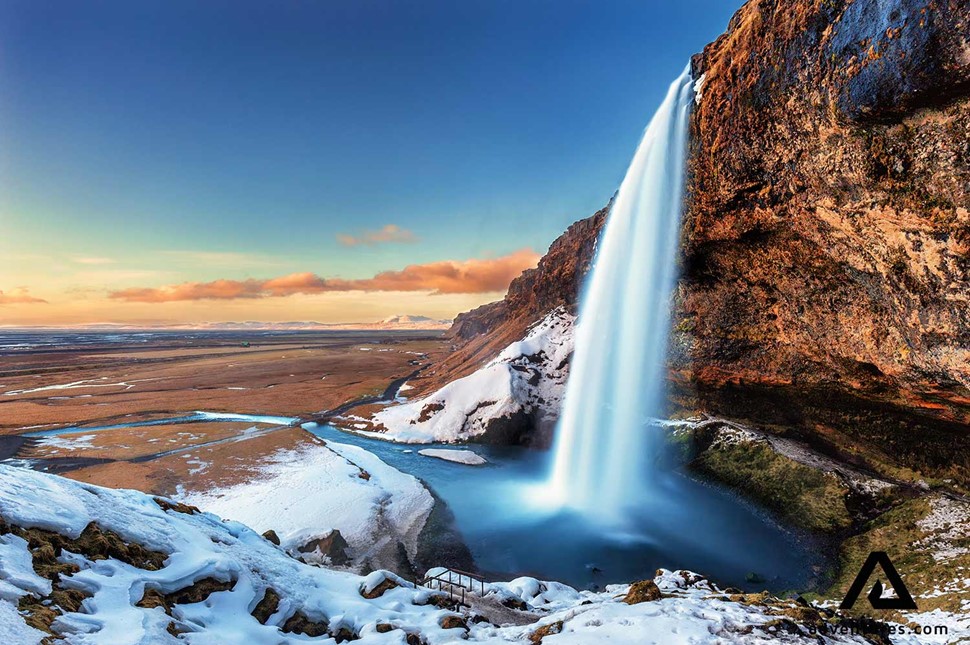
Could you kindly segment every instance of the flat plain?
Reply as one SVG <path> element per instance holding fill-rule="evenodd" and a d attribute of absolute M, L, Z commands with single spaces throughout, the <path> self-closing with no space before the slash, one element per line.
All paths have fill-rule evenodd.
<path fill-rule="evenodd" d="M 53 336 L 0 333 L 0 459 L 28 459 L 34 467 L 92 483 L 169 495 L 178 489 L 199 490 L 246 478 L 279 451 L 291 449 L 314 438 L 299 425 L 358 401 L 380 399 L 448 349 L 440 331 L 354 331 L 69 333 Z"/>

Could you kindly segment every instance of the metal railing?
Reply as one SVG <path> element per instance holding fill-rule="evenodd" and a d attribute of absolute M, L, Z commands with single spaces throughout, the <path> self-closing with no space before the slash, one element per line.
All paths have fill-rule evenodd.
<path fill-rule="evenodd" d="M 415 585 L 448 592 L 451 601 L 466 605 L 466 592 L 476 593 L 480 587 L 480 596 L 485 597 L 485 580 L 479 575 L 457 569 L 450 568 L 434 576 L 427 576 Z"/>

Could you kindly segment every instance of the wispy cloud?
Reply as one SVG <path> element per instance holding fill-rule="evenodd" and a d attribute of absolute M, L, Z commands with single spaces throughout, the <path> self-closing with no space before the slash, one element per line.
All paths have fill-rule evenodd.
<path fill-rule="evenodd" d="M 340 243 L 345 246 L 373 245 L 391 243 L 412 243 L 417 241 L 418 239 L 413 232 L 393 224 L 388 224 L 376 231 L 369 231 L 365 230 L 358 235 L 344 234 L 338 234 L 337 238 Z"/>
<path fill-rule="evenodd" d="M 30 296 L 26 288 L 17 288 L 10 292 L 0 291 L 0 305 L 17 304 L 47 303 L 47 301 L 42 299 Z"/>
<path fill-rule="evenodd" d="M 73 261 L 80 264 L 89 265 L 103 265 L 114 264 L 117 262 L 115 259 L 103 257 L 74 257 Z"/>
<path fill-rule="evenodd" d="M 435 294 L 467 294 L 500 291 L 506 289 L 511 281 L 524 270 L 535 266 L 540 256 L 532 249 L 523 249 L 502 257 L 459 261 L 450 260 L 417 265 L 410 265 L 400 270 L 381 272 L 370 278 L 358 279 L 324 278 L 312 273 L 297 273 L 266 279 L 229 280 L 223 279 L 207 282 L 188 282 L 156 288 L 131 288 L 112 292 L 109 297 L 123 301 L 156 303 L 177 301 L 255 299 L 305 294 L 352 291 L 380 291 L 429 292 Z"/>

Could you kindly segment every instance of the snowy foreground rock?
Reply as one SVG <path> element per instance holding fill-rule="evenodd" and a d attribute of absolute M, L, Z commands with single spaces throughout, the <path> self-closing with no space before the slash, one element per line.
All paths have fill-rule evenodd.
<path fill-rule="evenodd" d="M 385 432 L 388 439 L 414 443 L 467 441 L 514 433 L 517 426 L 541 426 L 553 423 L 560 409 L 568 375 L 569 359 L 573 349 L 573 326 L 576 318 L 560 308 L 551 312 L 529 330 L 525 338 L 509 345 L 499 355 L 476 372 L 448 384 L 432 394 L 419 400 L 389 407 L 374 415 L 373 422 L 376 428 Z"/>
<path fill-rule="evenodd" d="M 523 577 L 510 582 L 486 584 L 484 597 L 469 595 L 469 606 L 451 612 L 442 594 L 418 587 L 389 572 L 377 571 L 365 577 L 302 563 L 245 526 L 174 502 L 133 491 L 107 489 L 25 469 L 0 464 L 0 643 L 32 644 L 54 633 L 68 643 L 91 644 L 227 643 L 266 644 L 357 642 L 366 643 L 540 642 L 548 645 L 601 643 L 866 643 L 862 635 L 837 634 L 820 639 L 809 634 L 809 623 L 834 619 L 807 607 L 758 595 L 727 595 L 696 574 L 661 570 L 653 581 L 609 587 L 602 594 L 575 590 L 565 585 Z M 927 642 L 908 636 L 892 638 L 895 643 Z"/>
<path fill-rule="evenodd" d="M 413 562 L 418 548 L 418 538 L 434 505 L 434 498 L 419 480 L 386 464 L 373 454 L 359 447 L 321 439 L 311 439 L 297 450 L 281 449 L 245 481 L 207 491 L 181 495 L 180 501 L 203 508 L 222 517 L 242 522 L 261 533 L 270 530 L 277 534 L 283 547 L 292 555 L 317 563 L 345 565 L 349 568 L 396 566 L 402 552 Z M 328 538 L 335 529 L 347 544 L 346 554 L 338 548 L 337 558 Z"/>

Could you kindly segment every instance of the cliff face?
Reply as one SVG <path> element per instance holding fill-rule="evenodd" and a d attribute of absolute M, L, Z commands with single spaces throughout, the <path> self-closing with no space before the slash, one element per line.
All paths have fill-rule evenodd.
<path fill-rule="evenodd" d="M 722 413 L 802 428 L 805 435 L 831 448 L 871 454 L 932 473 L 966 475 L 970 450 L 970 76 L 970 4 L 955 0 L 750 0 L 733 18 L 726 33 L 692 60 L 701 96 L 692 115 L 688 189 L 690 196 L 684 227 L 683 279 L 678 290 L 672 365 L 679 392 L 695 405 Z"/>
<path fill-rule="evenodd" d="M 454 343 L 454 351 L 434 367 L 429 376 L 413 383 L 420 393 L 427 393 L 480 368 L 510 344 L 523 338 L 528 328 L 553 310 L 562 307 L 567 311 L 574 312 L 582 282 L 594 258 L 599 232 L 606 218 L 608 206 L 587 218 L 576 222 L 554 241 L 535 269 L 528 270 L 512 282 L 505 298 L 457 316 L 449 333 Z"/>
<path fill-rule="evenodd" d="M 845 460 L 970 481 L 970 77 L 970 4 L 955 0 L 749 0 L 733 18 L 725 34 L 692 60 L 699 96 L 692 116 L 681 278 L 675 298 L 670 362 L 673 399 L 680 406 L 781 429 Z M 569 228 L 535 269 L 514 281 L 505 300 L 459 316 L 451 331 L 456 350 L 419 387 L 423 394 L 479 368 L 555 306 L 575 304 L 606 210 Z"/>

